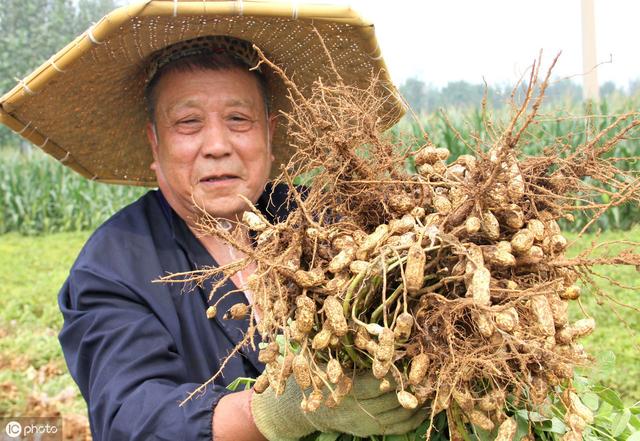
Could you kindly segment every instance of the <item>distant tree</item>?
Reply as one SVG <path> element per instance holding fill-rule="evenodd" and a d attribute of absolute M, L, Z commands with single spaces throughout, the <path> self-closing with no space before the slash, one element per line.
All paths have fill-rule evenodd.
<path fill-rule="evenodd" d="M 415 112 L 433 112 L 441 108 L 464 107 L 479 107 L 481 103 L 486 90 L 489 105 L 495 108 L 499 108 L 504 105 L 508 96 L 511 92 L 512 86 L 501 86 L 489 87 L 479 84 L 473 84 L 463 81 L 450 82 L 441 89 L 426 84 L 420 79 L 413 77 L 406 80 L 400 87 L 400 91 Z"/>
<path fill-rule="evenodd" d="M 77 0 L 78 5 L 75 20 L 76 35 L 88 28 L 89 26 L 115 8 L 124 4 L 125 2 L 121 0 Z"/>
<path fill-rule="evenodd" d="M 473 84 L 463 81 L 450 82 L 442 88 L 437 88 L 427 84 L 419 78 L 411 77 L 400 86 L 400 91 L 414 111 L 430 113 L 436 111 L 440 108 L 479 108 L 486 93 L 489 108 L 498 109 L 508 104 L 512 96 L 516 103 L 522 103 L 527 93 L 527 83 L 520 83 L 514 90 L 514 86 L 505 84 L 490 86 L 482 84 Z M 548 105 L 559 106 L 572 106 L 582 102 L 582 87 L 577 83 L 568 79 L 552 79 L 546 88 L 544 103 Z M 625 93 L 612 82 L 606 82 L 601 87 L 600 94 L 604 99 L 612 94 L 620 94 Z M 628 95 L 640 94 L 640 79 L 629 83 Z"/>
<path fill-rule="evenodd" d="M 481 103 L 485 90 L 483 85 L 477 84 L 471 84 L 464 81 L 457 81 L 453 82 L 449 82 L 441 91 L 442 101 L 442 105 L 446 107 L 454 107 L 477 106 Z"/>
<path fill-rule="evenodd" d="M 3 0 L 0 9 L 0 78 L 0 96 L 14 87 L 18 79 L 22 78 L 52 56 L 73 38 L 86 29 L 90 24 L 115 7 L 114 0 Z M 0 127 L 0 146 L 10 143 L 16 144 L 21 140 L 4 127 Z"/>
<path fill-rule="evenodd" d="M 427 87 L 425 94 L 425 112 L 433 112 L 438 110 L 443 104 L 443 97 L 440 89 L 433 87 Z"/>
<path fill-rule="evenodd" d="M 562 79 L 560 80 L 552 80 L 549 85 L 545 93 L 547 103 L 569 103 L 574 104 L 582 101 L 582 87 L 578 84 L 568 79 Z"/>
<path fill-rule="evenodd" d="M 628 88 L 628 92 L 630 96 L 640 94 L 640 78 L 633 80 L 629 81 Z"/>
<path fill-rule="evenodd" d="M 425 83 L 419 79 L 412 77 L 409 78 L 400 86 L 399 91 L 412 109 L 417 113 L 427 110 L 426 107 L 426 95 L 427 91 Z"/>
<path fill-rule="evenodd" d="M 614 82 L 610 81 L 607 81 L 600 86 L 600 95 L 602 98 L 606 98 L 617 92 L 618 92 L 618 90 Z"/>

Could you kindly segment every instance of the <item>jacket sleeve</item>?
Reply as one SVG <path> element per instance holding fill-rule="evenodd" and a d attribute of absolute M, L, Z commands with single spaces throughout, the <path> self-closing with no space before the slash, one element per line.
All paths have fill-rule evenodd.
<path fill-rule="evenodd" d="M 121 282 L 110 280 L 88 269 L 75 268 L 59 294 L 59 305 L 65 321 L 59 338 L 67 364 L 87 403 L 94 441 L 111 440 L 161 440 L 212 441 L 212 413 L 217 403 L 228 391 L 219 385 L 211 387 L 201 396 L 194 397 L 182 407 L 178 404 L 201 384 L 190 380 L 186 366 L 170 333 L 161 320 L 135 291 Z"/>

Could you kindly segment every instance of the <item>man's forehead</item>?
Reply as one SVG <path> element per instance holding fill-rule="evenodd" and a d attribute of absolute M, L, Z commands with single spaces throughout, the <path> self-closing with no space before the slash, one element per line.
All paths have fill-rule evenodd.
<path fill-rule="evenodd" d="M 250 74 L 237 69 L 223 70 L 200 70 L 194 71 L 181 71 L 169 73 L 161 79 L 157 89 L 158 104 L 166 110 L 188 107 L 199 107 L 214 104 L 220 104 L 225 106 L 244 107 L 259 107 L 262 102 L 258 81 Z"/>

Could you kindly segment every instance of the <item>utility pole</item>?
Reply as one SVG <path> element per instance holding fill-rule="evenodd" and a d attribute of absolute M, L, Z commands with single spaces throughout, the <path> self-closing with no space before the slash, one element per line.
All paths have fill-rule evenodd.
<path fill-rule="evenodd" d="M 597 77 L 597 65 L 596 50 L 595 27 L 594 0 L 582 0 L 582 31 L 583 53 L 583 96 L 586 101 L 599 102 L 599 87 Z"/>

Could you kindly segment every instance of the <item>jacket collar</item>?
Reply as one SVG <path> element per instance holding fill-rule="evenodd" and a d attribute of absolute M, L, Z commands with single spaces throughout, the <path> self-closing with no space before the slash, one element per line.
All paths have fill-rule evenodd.
<path fill-rule="evenodd" d="M 186 255 L 192 269 L 216 266 L 218 264 L 189 228 L 184 220 L 173 210 L 160 190 L 156 193 L 163 213 L 169 223 L 173 239 Z M 232 342 L 240 342 L 243 338 L 249 327 L 248 317 L 240 320 L 223 319 L 224 313 L 229 310 L 231 306 L 237 303 L 247 303 L 246 297 L 240 292 L 222 297 L 222 294 L 238 289 L 230 279 L 209 299 L 209 295 L 216 280 L 208 280 L 202 287 L 198 287 L 206 305 L 212 305 L 217 302 L 217 313 L 214 319 Z M 256 208 L 272 223 L 278 223 L 284 221 L 290 211 L 294 208 L 293 203 L 289 200 L 287 186 L 283 184 L 274 186 L 267 184 L 264 191 L 256 203 Z M 253 345 L 246 345 L 240 351 L 258 371 L 262 371 L 263 365 L 258 360 L 258 351 L 251 349 L 256 347 L 260 339 L 260 335 L 255 335 Z"/>

